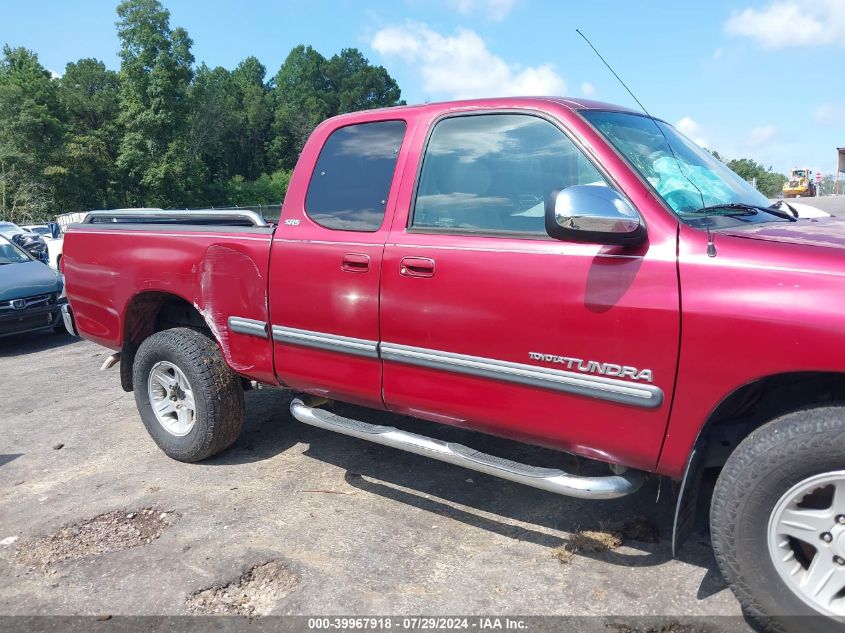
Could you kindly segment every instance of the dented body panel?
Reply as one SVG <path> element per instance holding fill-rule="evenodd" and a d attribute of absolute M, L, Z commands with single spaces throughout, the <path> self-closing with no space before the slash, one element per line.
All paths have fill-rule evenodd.
<path fill-rule="evenodd" d="M 192 306 L 219 343 L 229 366 L 243 377 L 335 399 L 478 430 L 681 478 L 698 435 L 720 403 L 744 386 L 769 376 L 807 372 L 841 372 L 845 355 L 845 328 L 840 327 L 845 226 L 838 220 L 770 224 L 712 231 L 716 254 L 708 257 L 707 232 L 681 223 L 649 186 L 577 112 L 591 108 L 621 110 L 607 104 L 559 99 L 509 98 L 397 108 L 344 115 L 320 124 L 306 144 L 293 175 L 277 228 L 236 229 L 215 226 L 77 225 L 69 228 L 63 249 L 68 295 L 80 335 L 115 350 L 136 344 L 155 329 L 163 297 L 177 297 Z M 568 243 L 544 236 L 459 234 L 448 230 L 419 231 L 409 228 L 421 164 L 432 128 L 445 117 L 501 112 L 524 114 L 553 122 L 635 207 L 647 229 L 647 242 L 636 247 Z M 402 120 L 406 125 L 380 225 L 363 230 L 324 227 L 306 213 L 306 197 L 321 150 L 333 132 L 351 124 Z"/>
<path fill-rule="evenodd" d="M 138 339 L 133 327 L 146 331 L 158 310 L 161 295 L 178 297 L 197 309 L 220 345 L 227 363 L 237 372 L 248 378 L 267 383 L 275 382 L 271 353 L 266 341 L 232 331 L 226 319 L 232 314 L 267 322 L 267 277 L 269 249 L 272 231 L 267 229 L 229 233 L 210 227 L 169 227 L 155 228 L 139 225 L 82 225 L 69 227 L 64 263 L 69 298 L 79 332 L 88 339 L 115 350 L 122 349 L 125 340 Z"/>

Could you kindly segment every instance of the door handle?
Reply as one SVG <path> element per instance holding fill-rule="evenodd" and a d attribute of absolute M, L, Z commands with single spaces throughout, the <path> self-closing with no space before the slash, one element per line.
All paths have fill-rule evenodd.
<path fill-rule="evenodd" d="M 343 256 L 341 266 L 341 271 L 356 273 L 364 273 L 369 271 L 370 259 L 368 255 L 359 253 L 348 253 Z"/>
<path fill-rule="evenodd" d="M 434 259 L 418 257 L 403 257 L 400 263 L 400 275 L 408 277 L 429 278 L 434 276 L 435 270 L 435 264 Z"/>

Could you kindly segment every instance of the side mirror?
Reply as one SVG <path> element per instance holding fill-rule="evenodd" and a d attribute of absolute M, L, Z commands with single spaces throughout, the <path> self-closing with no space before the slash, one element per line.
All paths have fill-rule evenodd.
<path fill-rule="evenodd" d="M 646 230 L 637 211 L 616 191 L 606 186 L 588 185 L 576 185 L 553 193 L 546 202 L 545 215 L 546 232 L 553 238 L 574 242 L 632 246 L 640 245 L 646 239 Z"/>

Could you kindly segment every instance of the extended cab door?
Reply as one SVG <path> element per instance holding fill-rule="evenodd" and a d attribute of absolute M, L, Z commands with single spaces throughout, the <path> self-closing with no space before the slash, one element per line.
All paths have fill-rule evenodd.
<path fill-rule="evenodd" d="M 329 121 L 316 130 L 303 151 L 287 195 L 271 253 L 269 306 L 274 344 L 275 371 L 280 380 L 292 388 L 373 407 L 381 407 L 381 363 L 378 357 L 379 326 L 378 322 L 379 284 L 382 256 L 395 199 L 393 183 L 404 157 L 401 150 L 407 126 L 404 120 L 373 120 L 359 121 L 339 127 L 337 121 Z"/>
<path fill-rule="evenodd" d="M 544 203 L 551 192 L 573 185 L 618 186 L 607 174 L 590 161 L 558 122 L 523 111 L 450 115 L 432 124 L 427 137 L 417 139 L 426 148 L 417 178 L 407 198 L 408 213 L 397 212 L 382 264 L 381 353 L 384 364 L 384 400 L 389 409 L 446 423 L 465 426 L 644 468 L 654 467 L 665 431 L 676 370 L 679 335 L 679 299 L 675 257 L 676 233 L 650 228 L 649 244 L 634 249 L 557 241 L 545 234 Z"/>

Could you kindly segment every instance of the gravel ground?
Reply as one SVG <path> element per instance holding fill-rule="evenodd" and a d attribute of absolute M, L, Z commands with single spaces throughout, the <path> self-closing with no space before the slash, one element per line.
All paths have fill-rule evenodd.
<path fill-rule="evenodd" d="M 200 464 L 182 464 L 164 457 L 147 435 L 137 415 L 132 394 L 121 392 L 117 370 L 97 371 L 107 351 L 89 342 L 49 333 L 0 340 L 0 381 L 4 413 L 0 438 L 0 615 L 174 615 L 232 613 L 241 615 L 496 614 L 635 616 L 692 616 L 739 615 L 740 609 L 716 570 L 703 520 L 678 561 L 671 558 L 669 539 L 674 496 L 673 483 L 652 478 L 639 493 L 620 500 L 595 502 L 566 498 L 299 424 L 287 413 L 292 394 L 278 389 L 247 392 L 247 422 L 240 440 L 224 454 Z M 537 465 L 559 465 L 585 474 L 597 465 L 547 451 L 366 410 L 340 406 L 340 413 L 427 433 Z M 748 630 L 738 617 L 730 630 Z"/>

